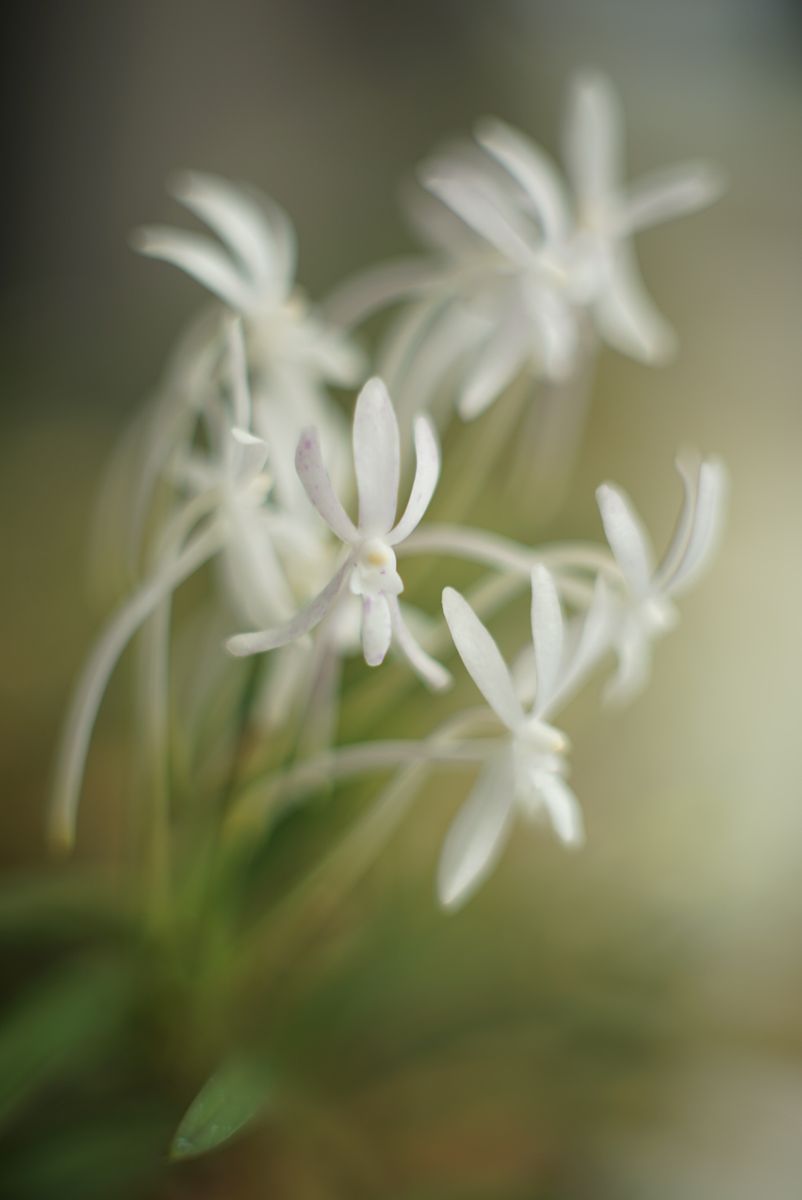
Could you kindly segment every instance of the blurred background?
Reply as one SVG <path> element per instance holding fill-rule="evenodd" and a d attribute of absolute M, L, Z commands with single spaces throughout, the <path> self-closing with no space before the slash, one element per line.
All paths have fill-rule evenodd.
<path fill-rule="evenodd" d="M 138 2 L 19 5 L 2 47 L 6 135 L 2 222 L 0 504 L 3 549 L 0 765 L 2 769 L 2 1001 L 11 1032 L 0 1035 L 0 1195 L 12 1197 L 332 1197 L 697 1200 L 798 1197 L 802 1167 L 802 688 L 802 10 L 790 0 L 406 0 L 399 4 L 335 0 L 148 0 Z M 656 533 L 667 536 L 678 497 L 672 455 L 685 443 L 722 454 L 732 473 L 732 504 L 726 539 L 713 571 L 684 603 L 681 631 L 658 649 L 653 686 L 633 708 L 599 717 L 595 691 L 574 704 L 565 723 L 575 745 L 573 784 L 587 811 L 588 850 L 568 857 L 540 835 L 521 835 L 482 894 L 454 918 L 437 911 L 431 879 L 453 799 L 432 788 L 341 912 L 254 1016 L 254 1028 L 280 1045 L 309 1084 L 296 1105 L 278 1106 L 240 1140 L 205 1161 L 167 1169 L 164 1148 L 204 1072 L 173 1052 L 194 993 L 164 973 L 132 994 L 117 966 L 126 916 L 57 899 L 46 906 L 34 878 L 63 879 L 45 856 L 41 823 L 59 717 L 101 611 L 88 590 L 86 563 L 92 510 L 104 463 L 122 428 L 157 379 L 176 334 L 201 301 L 197 287 L 174 271 L 135 257 L 127 233 L 142 222 L 177 219 L 163 182 L 175 167 L 193 167 L 255 182 L 289 210 L 300 232 L 300 280 L 316 299 L 351 271 L 413 247 L 397 205 L 399 185 L 431 147 L 489 113 L 507 119 L 556 152 L 567 77 L 586 64 L 607 71 L 623 93 L 631 175 L 686 158 L 710 157 L 727 170 L 727 197 L 705 213 L 644 235 L 637 244 L 647 286 L 680 335 L 681 354 L 670 367 L 653 371 L 605 351 L 561 533 L 598 537 L 593 490 L 606 477 L 626 486 Z M 115 813 L 127 719 L 124 685 L 113 689 L 94 755 L 81 852 L 82 882 L 108 871 L 120 854 Z M 57 968 L 57 1017 L 37 988 Z"/>

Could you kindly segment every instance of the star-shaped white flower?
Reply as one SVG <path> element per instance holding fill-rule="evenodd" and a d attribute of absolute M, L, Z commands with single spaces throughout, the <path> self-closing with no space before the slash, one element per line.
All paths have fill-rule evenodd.
<path fill-rule="evenodd" d="M 562 609 L 553 577 L 545 567 L 539 566 L 532 571 L 531 621 L 537 688 L 532 706 L 524 707 L 511 674 L 494 639 L 462 595 L 449 587 L 443 592 L 443 609 L 454 643 L 470 675 L 507 733 L 499 749 L 486 764 L 471 794 L 448 831 L 438 868 L 438 892 L 442 905 L 453 909 L 464 903 L 494 868 L 510 834 L 517 813 L 536 821 L 547 815 L 558 837 L 567 845 L 578 846 L 584 839 L 582 816 L 576 797 L 564 779 L 566 768 L 563 753 L 569 745 L 565 736 L 546 721 L 592 653 L 595 631 L 568 650 Z"/>
<path fill-rule="evenodd" d="M 647 532 L 623 490 L 611 484 L 604 484 L 597 489 L 599 509 L 607 538 L 621 573 L 625 590 L 623 598 L 612 592 L 607 593 L 610 639 L 616 650 L 619 661 L 618 673 L 606 689 L 606 698 L 619 702 L 627 701 L 645 686 L 650 672 L 652 641 L 674 628 L 679 617 L 673 599 L 688 589 L 706 568 L 716 547 L 722 524 L 727 480 L 723 465 L 716 459 L 698 460 L 679 458 L 677 464 L 684 490 L 684 501 L 673 537 L 659 565 L 655 567 L 653 549 Z"/>
<path fill-rule="evenodd" d="M 545 154 L 525 137 L 497 120 L 481 123 L 477 140 L 521 186 L 540 222 L 544 237 L 544 261 L 563 281 L 566 293 L 589 311 L 600 337 L 623 353 L 648 362 L 660 362 L 673 352 L 675 335 L 654 307 L 639 277 L 632 244 L 634 233 L 707 206 L 722 193 L 721 175 L 706 163 L 691 162 L 659 171 L 629 186 L 623 183 L 623 119 L 620 103 L 610 81 L 599 73 L 587 73 L 572 81 L 564 139 L 564 156 L 570 190 L 565 189 L 558 171 Z"/>
<path fill-rule="evenodd" d="M 221 241 L 197 232 L 158 226 L 142 228 L 134 235 L 133 244 L 142 254 L 171 263 L 190 275 L 245 319 L 249 354 L 258 365 L 282 379 L 302 377 L 342 385 L 354 383 L 362 372 L 361 354 L 336 327 L 321 320 L 311 309 L 295 286 L 297 247 L 294 229 L 284 210 L 270 198 L 211 175 L 189 172 L 176 176 L 170 191 L 183 205 L 208 225 Z"/>
<path fill-rule="evenodd" d="M 426 242 L 434 246 L 439 262 L 403 261 L 373 270 L 340 291 L 332 306 L 346 319 L 359 320 L 371 310 L 404 298 L 411 302 L 392 330 L 386 358 L 414 375 L 414 396 L 431 396 L 447 378 L 457 376 L 457 408 L 466 420 L 481 414 L 525 370 L 537 378 L 561 382 L 579 365 L 591 331 L 621 352 L 648 362 L 659 362 L 673 351 L 674 335 L 647 295 L 638 273 L 631 239 L 640 230 L 706 206 L 722 192 L 719 175 L 705 163 L 690 163 L 660 171 L 628 187 L 622 183 L 622 118 L 613 87 L 602 75 L 588 74 L 573 81 L 564 136 L 567 183 L 551 157 L 523 134 L 497 119 L 485 119 L 476 126 L 476 145 L 458 146 L 425 163 L 419 174 L 424 187 L 441 205 L 416 203 L 413 216 Z"/>
<path fill-rule="evenodd" d="M 414 531 L 427 510 L 439 477 L 440 459 L 436 436 L 428 417 L 417 417 L 414 424 L 416 472 L 406 509 L 396 522 L 400 471 L 400 438 L 397 419 L 387 390 L 380 379 L 372 379 L 362 388 L 356 403 L 353 426 L 353 452 L 359 507 L 358 521 L 354 524 L 338 498 L 325 467 L 316 429 L 309 429 L 301 436 L 296 453 L 296 470 L 309 499 L 334 534 L 348 548 L 346 559 L 322 592 L 301 613 L 280 628 L 235 636 L 228 643 L 229 651 L 240 656 L 273 649 L 302 637 L 322 621 L 348 584 L 351 592 L 362 600 L 362 651 L 369 666 L 382 663 L 393 641 L 422 678 L 433 687 L 446 686 L 450 675 L 424 651 L 405 624 L 398 600 L 404 585 L 397 570 L 395 548 Z"/>

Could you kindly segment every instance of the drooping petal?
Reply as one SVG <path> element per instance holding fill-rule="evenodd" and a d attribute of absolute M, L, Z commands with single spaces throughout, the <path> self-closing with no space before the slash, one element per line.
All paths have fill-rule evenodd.
<path fill-rule="evenodd" d="M 497 328 L 486 341 L 468 372 L 457 402 L 459 414 L 465 421 L 474 419 L 487 409 L 516 378 L 530 357 L 529 331 L 520 303 L 505 306 L 501 314 Z"/>
<path fill-rule="evenodd" d="M 650 364 L 665 362 L 672 357 L 676 349 L 676 335 L 656 308 L 641 280 L 634 253 L 626 242 L 607 245 L 598 262 L 599 278 L 595 300 L 592 305 L 593 316 L 602 339 L 621 353 Z"/>
<path fill-rule="evenodd" d="M 606 204 L 616 192 L 623 173 L 622 163 L 623 149 L 623 123 L 619 101 L 610 81 L 603 75 L 596 73 L 584 73 L 573 79 L 569 98 L 564 139 L 564 154 L 567 171 L 581 209 Z"/>
<path fill-rule="evenodd" d="M 538 564 L 531 571 L 531 626 L 535 660 L 536 684 L 536 696 L 535 711 L 538 716 L 544 716 L 555 694 L 563 661 L 564 639 L 564 624 L 561 604 L 554 579 L 550 571 L 543 564 Z"/>
<path fill-rule="evenodd" d="M 130 240 L 133 248 L 146 256 L 170 263 L 188 274 L 214 293 L 234 310 L 240 311 L 248 309 L 253 298 L 251 288 L 221 247 L 202 235 L 191 232 L 163 227 L 147 227 L 135 232 Z"/>
<path fill-rule="evenodd" d="M 109 679 L 120 657 L 133 636 L 160 603 L 222 548 L 225 530 L 219 523 L 213 522 L 178 554 L 172 555 L 156 574 L 136 591 L 111 619 L 93 647 L 72 697 L 65 722 L 57 759 L 49 822 L 52 838 L 63 849 L 71 848 L 74 840 L 76 819 L 86 759 L 98 710 Z"/>
<path fill-rule="evenodd" d="M 438 440 L 432 423 L 426 416 L 417 416 L 414 423 L 414 437 L 416 457 L 416 471 L 407 505 L 401 518 L 386 540 L 391 545 L 396 545 L 405 540 L 416 528 L 427 510 L 438 482 L 440 471 L 440 456 Z"/>
<path fill-rule="evenodd" d="M 701 456 L 696 451 L 686 451 L 676 458 L 675 465 L 683 486 L 683 496 L 682 505 L 668 546 L 655 572 L 654 579 L 655 590 L 663 591 L 667 581 L 673 577 L 682 559 L 689 540 L 696 510 L 699 486 L 699 479 L 702 462 Z"/>
<path fill-rule="evenodd" d="M 615 558 L 633 595 L 639 599 L 649 592 L 653 575 L 653 558 L 648 535 L 629 499 L 621 489 L 611 484 L 603 484 L 597 489 L 596 496 L 604 529 Z"/>
<path fill-rule="evenodd" d="M 683 554 L 672 575 L 666 578 L 664 586 L 666 591 L 674 595 L 689 588 L 706 568 L 717 546 L 723 524 L 727 487 L 727 475 L 723 465 L 717 458 L 703 461 L 699 469 L 696 503 L 688 538 Z"/>
<path fill-rule="evenodd" d="M 692 212 L 707 206 L 719 198 L 724 189 L 724 177 L 712 165 L 705 163 L 684 163 L 652 174 L 629 186 L 622 202 L 617 232 L 619 236 L 627 236 L 637 231 Z"/>
<path fill-rule="evenodd" d="M 388 599 L 382 592 L 362 595 L 362 644 L 365 661 L 370 666 L 377 666 L 382 663 L 389 649 L 392 637 L 392 624 Z"/>
<path fill-rule="evenodd" d="M 548 813 L 552 825 L 559 839 L 567 846 L 580 847 L 585 841 L 584 826 L 581 808 L 575 794 L 560 775 L 554 772 L 542 771 L 537 773 L 535 787 Z"/>
<path fill-rule="evenodd" d="M 310 501 L 331 530 L 345 543 L 352 544 L 358 541 L 359 535 L 353 523 L 347 514 L 335 492 L 323 462 L 317 429 L 311 428 L 302 433 L 296 450 L 295 465 L 298 476 Z"/>
<path fill-rule="evenodd" d="M 398 425 L 390 396 L 383 382 L 376 377 L 366 383 L 360 392 L 356 402 L 353 427 L 353 452 L 359 502 L 359 529 L 362 534 L 382 536 L 388 533 L 394 522 L 397 506 L 400 470 L 400 441 Z"/>
<path fill-rule="evenodd" d="M 298 640 L 318 625 L 335 603 L 343 586 L 346 573 L 352 566 L 352 559 L 350 555 L 325 588 L 303 609 L 290 621 L 273 629 L 236 635 L 227 640 L 226 647 L 231 654 L 237 657 L 242 657 L 271 650 Z"/>
<path fill-rule="evenodd" d="M 172 194 L 213 229 L 240 262 L 248 276 L 255 283 L 262 298 L 276 298 L 285 296 L 291 285 L 295 267 L 296 247 L 293 227 L 283 210 L 269 198 L 215 176 L 196 172 L 184 172 L 177 175 L 171 183 Z"/>
<path fill-rule="evenodd" d="M 397 596 L 388 597 L 392 624 L 393 642 L 407 660 L 412 668 L 429 688 L 436 690 L 443 690 L 451 685 L 452 677 L 449 671 L 427 653 L 414 636 L 405 622 Z"/>
<path fill-rule="evenodd" d="M 569 207 L 559 172 L 553 160 L 533 142 L 501 120 L 488 117 L 477 124 L 477 140 L 496 160 L 502 164 L 519 183 L 531 201 L 547 239 L 552 240 L 561 239 L 566 233 L 570 219 Z"/>
<path fill-rule="evenodd" d="M 509 670 L 494 639 L 462 595 L 452 588 L 445 588 L 443 594 L 443 610 L 452 638 L 466 668 L 487 702 L 505 726 L 511 730 L 517 728 L 524 719 L 522 706 L 516 694 Z"/>
<path fill-rule="evenodd" d="M 507 751 L 486 767 L 448 830 L 439 861 L 437 877 L 437 888 L 440 904 L 453 911 L 464 904 L 491 872 L 501 855 L 511 829 L 515 810 L 514 799 L 514 772 L 511 757 Z"/>
<path fill-rule="evenodd" d="M 379 347 L 377 361 L 378 374 L 384 379 L 388 389 L 398 402 L 397 390 L 409 372 L 411 362 L 417 362 L 418 349 L 442 308 L 443 300 L 429 298 L 405 305 L 391 323 Z M 425 407 L 425 402 L 418 406 Z"/>

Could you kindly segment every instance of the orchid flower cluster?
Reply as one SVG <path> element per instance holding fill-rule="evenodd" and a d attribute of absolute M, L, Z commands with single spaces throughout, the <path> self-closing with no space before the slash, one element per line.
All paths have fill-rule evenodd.
<path fill-rule="evenodd" d="M 610 84 L 596 76 L 577 79 L 570 95 L 565 152 L 568 183 L 544 151 L 499 120 L 480 122 L 475 143 L 446 151 L 423 166 L 412 214 L 433 255 L 378 267 L 339 287 L 326 304 L 312 306 L 295 283 L 296 243 L 291 221 L 275 203 L 247 188 L 197 173 L 177 178 L 172 193 L 211 233 L 148 227 L 134 239 L 138 251 L 178 267 L 212 293 L 216 303 L 187 332 L 151 405 L 114 461 L 100 547 L 106 562 L 121 548 L 132 591 L 109 622 L 89 656 L 68 713 L 57 769 L 52 811 L 52 833 L 71 845 L 93 727 L 109 678 L 130 639 L 142 635 L 144 754 L 156 759 L 151 778 L 164 786 L 165 741 L 176 702 L 171 604 L 178 587 L 213 563 L 211 642 L 191 626 L 189 706 L 204 697 L 213 706 L 236 659 L 256 657 L 247 717 L 259 744 L 282 746 L 277 760 L 229 797 L 233 816 L 267 819 L 281 802 L 369 772 L 424 775 L 445 761 L 473 767 L 477 779 L 445 838 L 437 878 L 438 897 L 447 909 L 462 905 L 495 866 L 517 818 L 547 822 L 567 847 L 584 841 L 582 811 L 568 783 L 568 737 L 552 722 L 596 670 L 610 671 L 604 699 L 630 701 L 647 683 L 653 643 L 676 626 L 678 599 L 708 565 L 720 529 L 726 481 L 719 461 L 688 454 L 677 460 L 684 496 L 673 538 L 659 562 L 633 504 L 619 487 L 603 483 L 596 494 L 606 544 L 524 545 L 497 534 L 427 518 L 441 474 L 441 436 L 454 420 L 473 421 L 523 380 L 527 384 L 569 385 L 597 340 L 652 363 L 667 355 L 674 339 L 639 281 L 632 246 L 634 232 L 712 201 L 720 189 L 716 172 L 700 163 L 665 171 L 629 188 L 621 184 L 621 115 Z M 462 663 L 484 703 L 451 716 L 423 738 L 339 744 L 339 718 L 360 661 L 378 671 L 393 657 L 431 693 L 449 689 Z M 405 583 L 407 560 L 466 560 L 490 572 L 468 599 L 443 579 L 442 613 L 423 613 L 411 603 Z M 531 640 L 509 666 L 487 625 L 522 590 L 531 597 Z M 355 327 L 387 304 L 398 308 L 377 351 L 374 376 Z M 358 386 L 350 429 L 336 391 Z"/>

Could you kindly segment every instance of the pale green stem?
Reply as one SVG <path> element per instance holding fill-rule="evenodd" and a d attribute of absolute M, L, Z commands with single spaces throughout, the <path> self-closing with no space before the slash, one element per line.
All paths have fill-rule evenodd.
<path fill-rule="evenodd" d="M 434 763 L 431 759 L 417 760 L 397 774 L 369 807 L 367 811 L 308 876 L 303 880 L 269 913 L 258 921 L 252 932 L 252 940 L 259 941 L 263 932 L 270 931 L 270 946 L 277 960 L 281 960 L 281 936 L 275 927 L 285 921 L 283 932 L 285 940 L 294 931 L 291 919 L 294 908 L 301 906 L 300 917 L 308 922 L 316 916 L 315 904 L 303 904 L 317 893 L 319 899 L 325 899 L 327 907 L 347 893 L 370 866 L 394 833 Z M 451 738 L 469 733 L 478 726 L 483 728 L 488 720 L 488 709 L 477 708 L 458 714 L 444 725 L 425 743 L 431 748 L 444 749 Z M 246 950 L 246 959 L 250 961 L 250 954 Z"/>
<path fill-rule="evenodd" d="M 542 564 L 557 572 L 568 570 L 603 573 L 616 583 L 621 581 L 620 570 L 609 551 L 593 543 L 565 543 L 529 550 L 512 540 L 486 531 L 454 525 L 440 523 L 420 527 L 397 547 L 398 557 L 421 554 L 435 554 L 469 559 L 498 569 L 529 574 L 535 565 Z"/>
<path fill-rule="evenodd" d="M 299 764 L 272 778 L 260 779 L 250 784 L 241 792 L 231 816 L 231 828 L 251 828 L 256 821 L 261 822 L 278 805 L 286 806 L 321 787 L 350 778 L 424 761 L 434 764 L 472 764 L 484 761 L 497 747 L 497 740 L 459 742 L 453 741 L 446 742 L 436 737 L 418 740 L 382 740 L 337 747 Z"/>
<path fill-rule="evenodd" d="M 110 676 L 121 654 L 136 631 L 166 596 L 196 571 L 218 551 L 222 543 L 223 525 L 213 522 L 192 541 L 159 575 L 140 586 L 111 619 L 96 642 L 80 676 L 69 705 L 56 762 L 55 777 L 48 822 L 51 839 L 58 848 L 70 849 L 74 842 L 76 818 L 87 752 L 98 709 Z"/>

